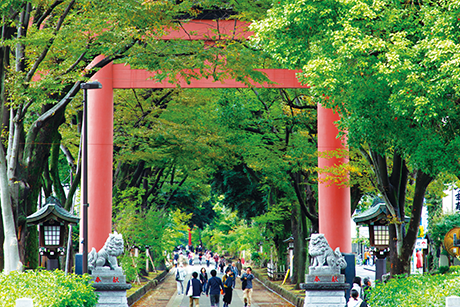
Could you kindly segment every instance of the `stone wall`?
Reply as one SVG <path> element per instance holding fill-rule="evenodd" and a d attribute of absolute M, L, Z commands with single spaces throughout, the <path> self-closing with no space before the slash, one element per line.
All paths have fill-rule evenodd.
<path fill-rule="evenodd" d="M 150 281 L 145 285 L 129 296 L 128 295 L 127 302 L 128 300 L 128 305 L 131 306 L 137 301 L 141 298 L 149 291 L 154 288 L 165 278 L 169 271 L 170 270 L 165 270 L 159 275 L 154 279 Z"/>

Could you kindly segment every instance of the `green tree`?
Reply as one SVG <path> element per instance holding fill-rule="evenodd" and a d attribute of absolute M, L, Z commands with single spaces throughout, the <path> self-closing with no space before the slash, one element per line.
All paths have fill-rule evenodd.
<path fill-rule="evenodd" d="M 2 145 L 0 149 L 0 184 L 4 240 L 5 272 L 20 269 L 23 262 L 36 267 L 36 232 L 25 225 L 25 217 L 35 211 L 40 188 L 46 185 L 46 192 L 52 184 L 60 200 L 69 210 L 72 197 L 65 199 L 58 181 L 56 162 L 58 143 L 62 142 L 76 157 L 78 150 L 69 145 L 76 142 L 72 135 L 70 143 L 66 143 L 70 133 L 62 133 L 66 138 L 61 141 L 60 127 L 65 123 L 65 111 L 69 105 L 73 110 L 74 118 L 78 120 L 81 107 L 74 99 L 79 91 L 79 82 L 86 81 L 98 70 L 113 61 L 122 61 L 135 67 L 163 71 L 159 78 L 170 76 L 173 82 L 179 74 L 187 79 L 198 77 L 185 68 L 200 68 L 202 77 L 212 76 L 217 79 L 229 76 L 238 76 L 243 81 L 262 75 L 251 73 L 250 62 L 241 60 L 250 57 L 253 51 L 247 47 L 239 51 L 240 41 L 235 38 L 230 41 L 216 33 L 212 39 L 219 43 L 204 49 L 204 41 L 160 40 L 167 30 L 180 27 L 181 23 L 210 9 L 218 8 L 225 13 L 215 18 L 229 18 L 230 7 L 233 14 L 243 19 L 257 18 L 266 6 L 267 1 L 260 1 L 257 6 L 252 6 L 247 2 L 231 2 L 201 1 L 199 8 L 194 1 L 183 1 L 179 3 L 168 1 L 135 1 L 131 0 L 113 1 L 65 0 L 50 1 L 28 0 L 5 0 L 0 7 L 1 20 L 0 73 L 0 100 L 2 116 Z M 75 184 L 71 189 L 73 194 L 78 183 L 78 168 L 74 167 L 76 177 Z M 106 57 L 89 67 L 95 57 L 102 54 Z M 231 68 L 220 69 L 227 61 L 233 64 Z M 75 129 L 79 126 L 68 123 L 69 127 Z M 51 157 L 50 163 L 43 163 Z M 33 249 L 26 252 L 28 247 Z"/>
<path fill-rule="evenodd" d="M 339 125 L 342 130 L 347 131 L 350 146 L 359 149 L 368 162 L 376 177 L 376 186 L 383 197 L 391 215 L 390 240 L 391 275 L 409 272 L 409 263 L 417 235 L 423 201 L 427 187 L 442 172 L 459 175 L 459 80 L 459 1 L 415 1 L 352 1 L 330 0 L 324 1 L 288 0 L 275 3 L 265 20 L 254 24 L 256 33 L 254 44 L 267 51 L 282 64 L 290 68 L 301 68 L 300 81 L 310 85 L 310 98 L 327 107 L 336 109 L 341 115 Z M 406 202 L 408 185 L 414 185 L 411 203 Z M 411 217 L 409 225 L 403 225 L 406 211 Z"/>
<path fill-rule="evenodd" d="M 244 251 L 254 251 L 259 249 L 259 243 L 265 241 L 266 239 L 260 227 L 253 223 L 248 224 L 245 220 L 240 219 L 238 216 L 238 212 L 231 209 L 222 204 L 218 201 L 214 206 L 217 215 L 213 222 L 208 225 L 202 232 L 202 240 L 205 247 L 210 249 L 219 253 L 226 252 L 232 257 L 239 257 L 239 252 Z"/>
<path fill-rule="evenodd" d="M 291 223 L 284 224 L 290 231 L 295 239 L 295 263 L 294 283 L 298 285 L 304 280 L 306 261 L 306 249 L 305 240 L 308 236 L 310 231 L 315 231 L 318 227 L 316 193 L 316 168 L 317 164 L 316 147 L 316 107 L 310 104 L 305 98 L 300 91 L 288 90 L 248 89 L 232 90 L 223 90 L 218 102 L 219 124 L 226 131 L 228 142 L 236 147 L 234 151 L 241 161 L 240 176 L 246 177 L 245 181 L 259 188 L 263 194 L 263 206 L 264 211 L 258 210 L 258 216 L 268 211 L 272 206 L 279 207 L 280 202 L 292 204 L 289 208 Z M 276 248 L 282 248 L 281 241 L 287 239 L 277 236 Z M 255 208 L 237 209 L 241 213 Z M 226 185 L 233 183 L 227 180 Z M 307 217 L 310 222 L 307 226 Z M 233 189 L 238 186 L 233 184 Z"/>
<path fill-rule="evenodd" d="M 430 222 L 428 231 L 431 239 L 433 243 L 433 250 L 437 252 L 443 251 L 443 244 L 444 238 L 448 231 L 455 227 L 460 227 L 460 215 L 453 213 L 447 214 L 440 214 L 432 218 Z M 450 262 L 451 260 L 449 255 L 444 251 L 448 256 Z"/>

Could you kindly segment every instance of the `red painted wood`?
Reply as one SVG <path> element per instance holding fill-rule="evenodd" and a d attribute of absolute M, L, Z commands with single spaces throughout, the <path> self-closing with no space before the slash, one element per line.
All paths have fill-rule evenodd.
<path fill-rule="evenodd" d="M 102 68 L 91 80 L 97 80 L 103 84 L 103 90 L 89 90 L 88 102 L 91 107 L 89 111 L 89 172 L 88 176 L 89 184 L 88 197 L 90 206 L 88 214 L 88 226 L 89 248 L 95 247 L 100 250 L 111 231 L 112 194 L 113 124 L 113 88 L 127 89 L 132 88 L 173 88 L 177 86 L 166 81 L 158 82 L 151 80 L 155 73 L 134 69 L 122 64 L 115 64 Z M 342 252 L 351 253 L 350 212 L 350 193 L 349 188 L 338 187 L 333 183 L 324 182 L 319 184 L 319 212 L 320 232 L 324 233 L 330 244 L 334 249 L 339 246 Z M 183 25 L 183 29 L 176 29 L 161 39 L 180 39 L 203 40 L 228 39 L 247 39 L 252 33 L 247 31 L 248 24 L 244 22 L 195 20 Z M 338 132 L 333 122 L 338 119 L 338 114 L 318 106 L 318 134 L 319 150 L 323 151 L 347 148 L 344 142 L 335 138 Z M 281 70 L 262 70 L 270 79 L 278 84 L 269 87 L 282 88 L 299 88 L 304 87 L 297 80 L 295 74 L 299 71 Z M 211 79 L 192 80 L 189 85 L 184 81 L 180 81 L 179 85 L 183 88 L 239 88 L 247 86 L 234 80 L 215 81 Z M 319 166 L 323 167 L 341 163 L 347 163 L 346 159 L 339 160 L 319 158 Z M 268 86 L 265 84 L 253 84 L 257 87 Z"/>
<path fill-rule="evenodd" d="M 119 64 L 115 64 L 113 67 L 113 88 L 123 89 L 140 88 L 176 88 L 177 84 L 168 82 L 168 80 L 160 82 L 153 80 L 156 73 L 138 69 L 131 69 L 129 65 Z M 264 72 L 270 80 L 277 83 L 268 85 L 267 83 L 263 84 L 253 83 L 257 87 L 288 88 L 296 88 L 307 87 L 300 84 L 296 77 L 296 73 L 301 71 L 297 71 L 284 69 L 260 69 L 259 71 Z M 232 79 L 228 79 L 223 81 L 216 81 L 212 78 L 207 79 L 201 78 L 203 79 L 192 79 L 189 85 L 184 79 L 178 83 L 181 88 L 241 88 L 248 87 L 244 84 L 236 81 Z M 199 75 L 199 69 L 195 70 L 196 75 Z"/>
<path fill-rule="evenodd" d="M 102 85 L 102 89 L 96 89 L 88 90 L 88 201 L 89 205 L 88 210 L 88 248 L 89 252 L 94 246 L 98 252 L 103 246 L 109 235 L 112 231 L 112 183 L 113 159 L 113 64 L 109 64 L 95 74 L 93 79 L 99 81 Z M 100 56 L 97 58 L 101 59 L 104 57 Z"/>
<path fill-rule="evenodd" d="M 249 24 L 245 22 L 232 20 L 221 20 L 217 21 L 209 20 L 192 20 L 182 24 L 176 29 L 167 29 L 169 33 L 161 37 L 164 40 L 176 39 L 195 40 L 207 40 L 230 39 L 246 39 L 254 33 L 248 30 Z"/>
<path fill-rule="evenodd" d="M 334 249 L 339 246 L 342 253 L 351 253 L 351 232 L 350 209 L 350 189 L 346 186 L 340 186 L 329 180 L 325 181 L 327 176 L 331 176 L 331 174 L 323 173 L 319 173 L 319 178 L 320 182 L 318 186 L 319 200 L 319 232 L 324 234 L 330 246 Z M 339 159 L 322 157 L 320 153 L 326 153 L 330 151 L 343 150 L 347 151 L 346 141 L 342 139 L 337 138 L 338 130 L 334 123 L 339 119 L 339 115 L 331 110 L 318 105 L 318 150 L 320 154 L 318 161 L 319 168 L 330 167 L 343 164 L 348 162 L 348 157 Z"/>

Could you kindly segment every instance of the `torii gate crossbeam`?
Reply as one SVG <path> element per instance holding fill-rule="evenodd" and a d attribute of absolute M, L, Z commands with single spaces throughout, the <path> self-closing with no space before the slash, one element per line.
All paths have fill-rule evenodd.
<path fill-rule="evenodd" d="M 98 250 L 103 246 L 109 234 L 112 230 L 112 187 L 113 165 L 113 90 L 120 88 L 173 88 L 177 85 L 166 82 L 156 82 L 151 79 L 155 74 L 144 70 L 132 69 L 128 66 L 110 63 L 96 73 L 91 80 L 98 80 L 102 85 L 102 89 L 88 91 L 88 237 L 88 248 L 94 247 Z M 320 232 L 325 234 L 332 248 L 340 247 L 341 251 L 347 253 L 351 253 L 350 198 L 350 190 L 329 182 L 319 182 L 319 222 Z M 247 31 L 247 24 L 233 21 L 193 21 L 182 27 L 180 31 L 173 32 L 163 39 L 183 38 L 188 39 L 209 39 L 216 34 L 215 29 L 219 29 L 219 34 L 235 37 L 248 37 L 251 33 Z M 346 145 L 342 140 L 337 139 L 338 131 L 334 123 L 340 117 L 331 110 L 318 106 L 318 151 L 329 151 L 339 149 L 346 149 Z M 296 71 L 272 69 L 264 71 L 270 79 L 278 84 L 269 87 L 286 88 L 304 88 L 296 79 Z M 180 84 L 182 88 L 243 88 L 244 84 L 229 79 L 223 82 L 205 79 L 193 80 L 189 84 L 184 81 Z M 319 167 L 333 166 L 345 163 L 347 159 L 328 159 L 319 157 Z M 188 33 L 199 33 L 195 36 L 191 37 Z M 258 87 L 265 86 L 260 84 L 254 84 Z"/>

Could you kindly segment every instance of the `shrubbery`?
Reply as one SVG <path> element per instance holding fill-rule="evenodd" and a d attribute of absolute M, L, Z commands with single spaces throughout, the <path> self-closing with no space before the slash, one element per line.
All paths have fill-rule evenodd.
<path fill-rule="evenodd" d="M 428 307 L 445 306 L 446 297 L 455 295 L 460 297 L 460 275 L 458 271 L 454 273 L 442 275 L 414 275 L 407 277 L 397 277 L 390 280 L 386 283 L 378 283 L 370 294 L 369 305 L 375 307 L 393 306 L 404 307 L 410 307 L 414 306 L 421 307 Z"/>
<path fill-rule="evenodd" d="M 145 255 L 139 255 L 139 257 L 133 257 L 127 252 L 122 255 L 119 259 L 120 259 L 120 264 L 123 269 L 126 279 L 127 282 L 132 283 L 136 280 L 137 277 L 141 275 L 141 269 L 145 269 Z"/>
<path fill-rule="evenodd" d="M 90 277 L 71 274 L 65 276 L 64 272 L 56 270 L 57 271 L 26 271 L 25 273 L 13 272 L 9 274 L 0 274 L 0 306 L 5 307 L 15 307 L 17 299 L 24 298 L 31 298 L 34 302 L 34 306 L 61 307 L 91 307 L 96 305 L 97 301 L 97 297 L 91 284 Z"/>

